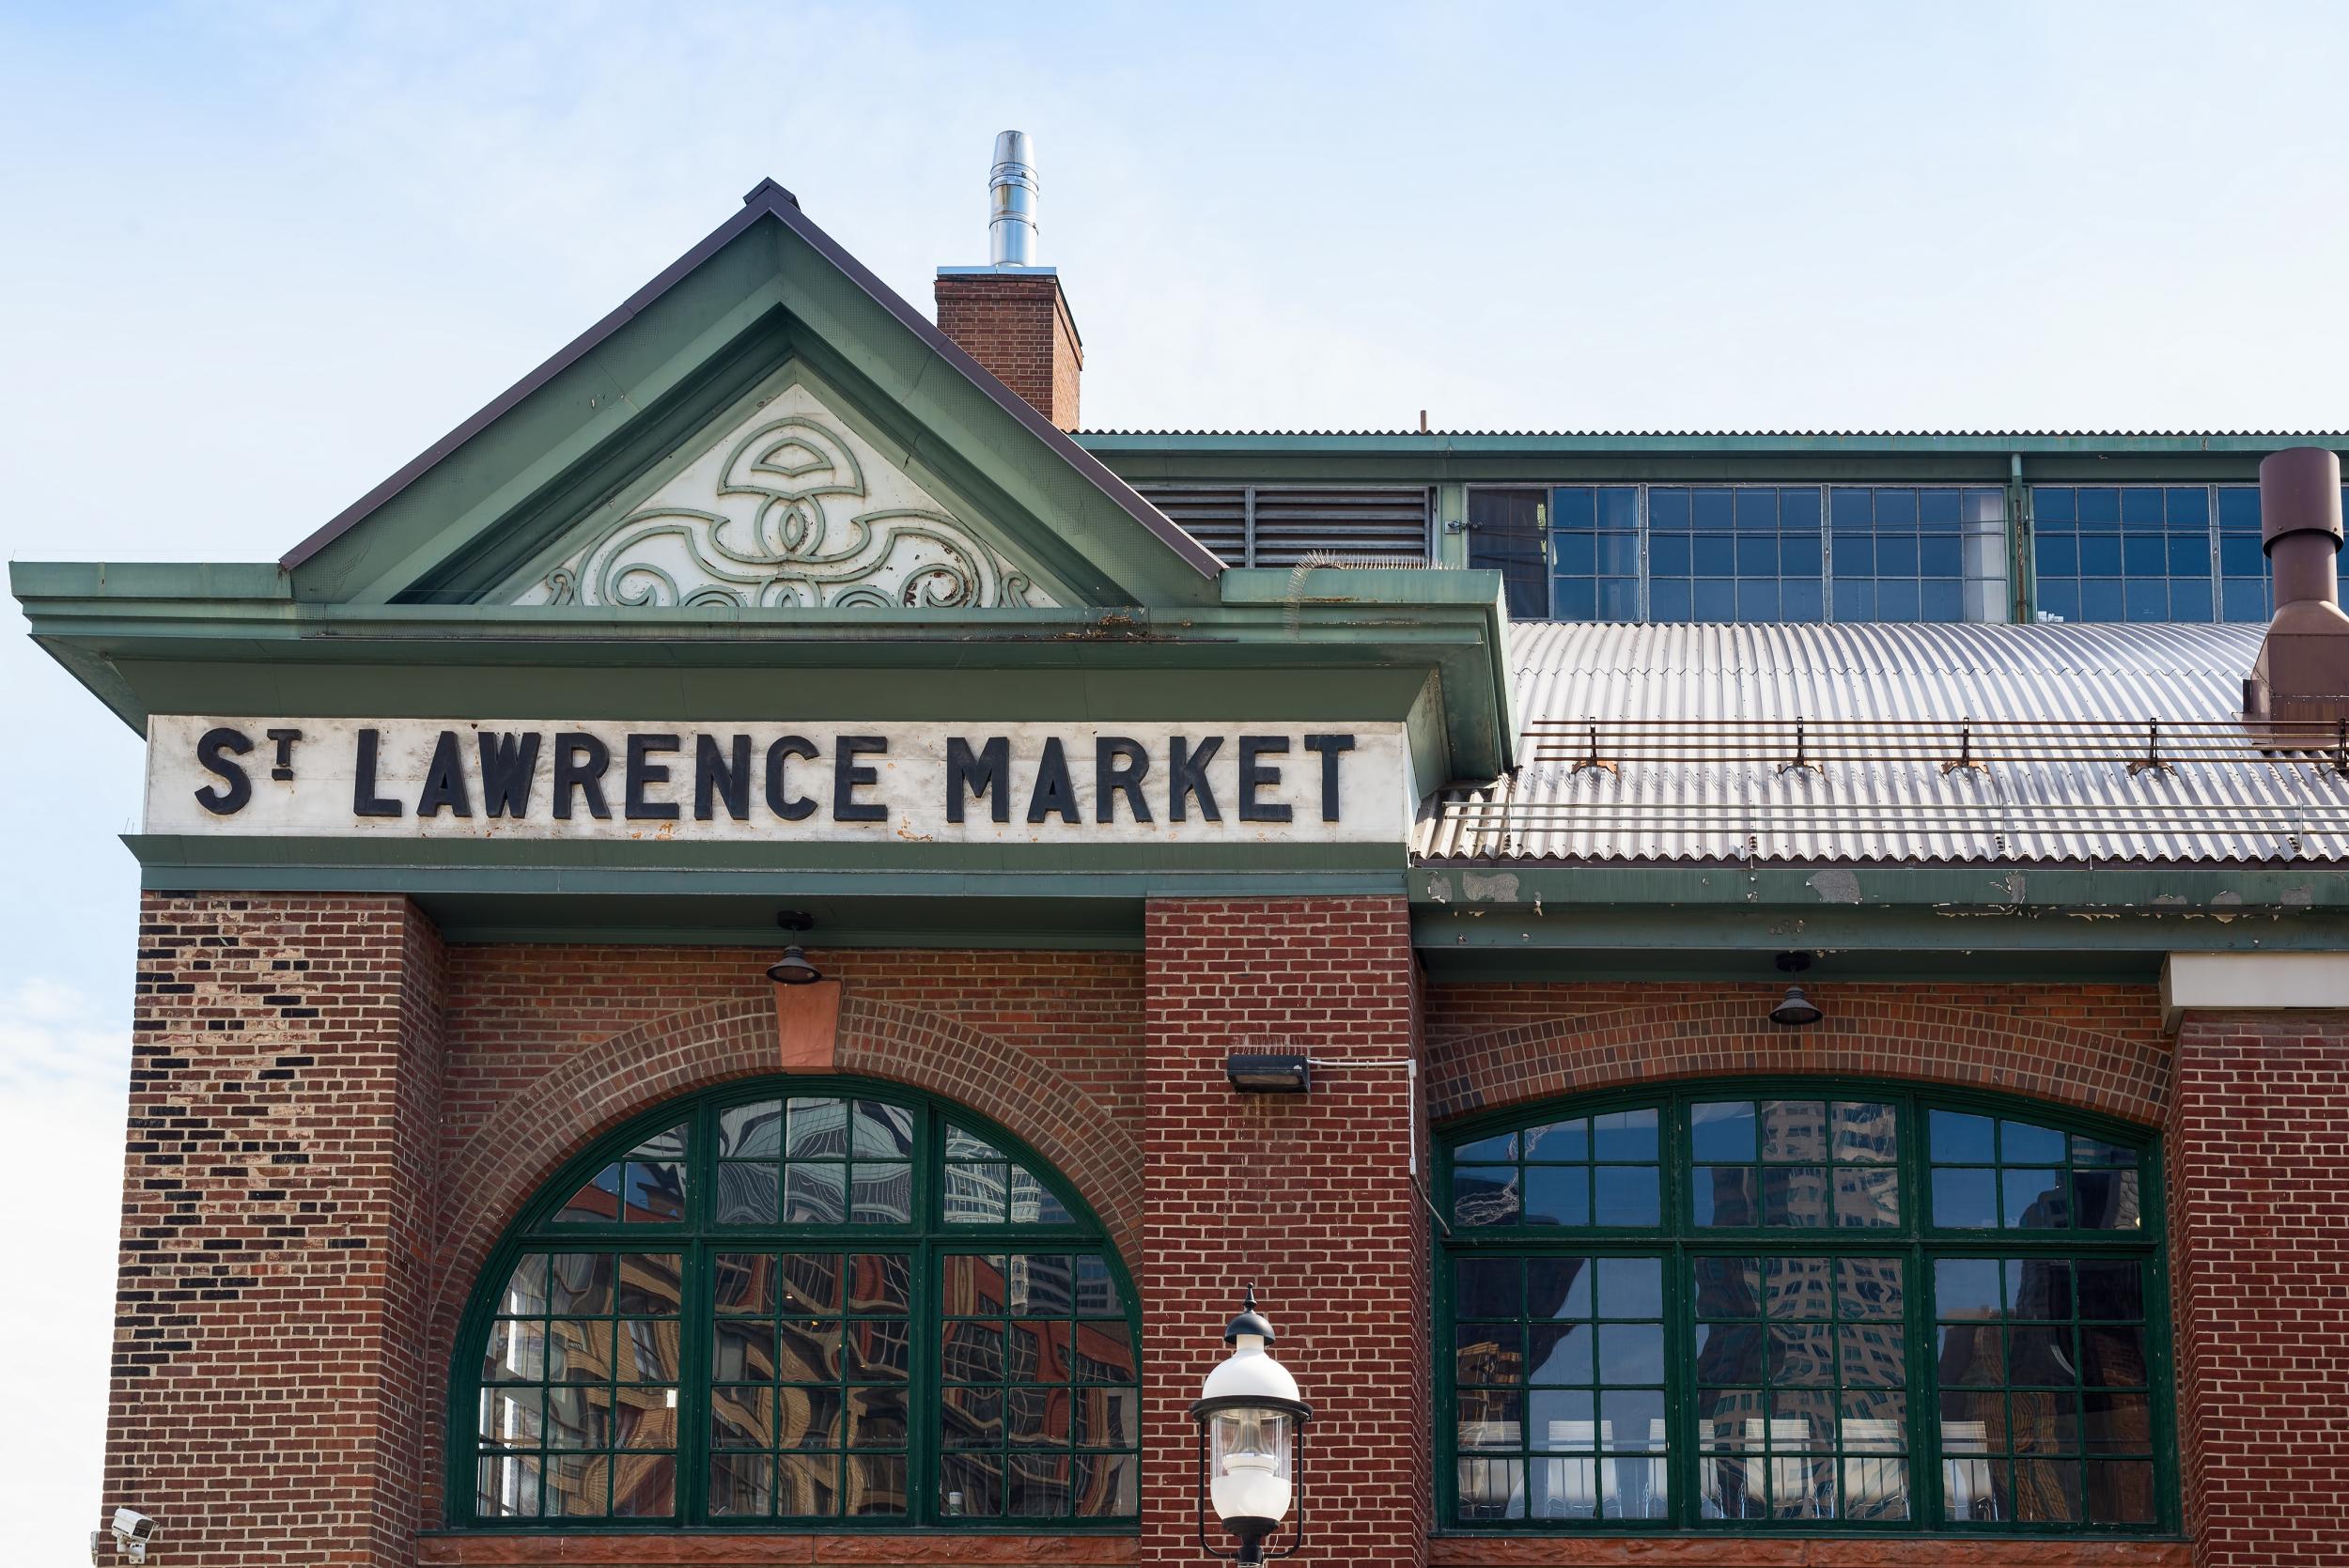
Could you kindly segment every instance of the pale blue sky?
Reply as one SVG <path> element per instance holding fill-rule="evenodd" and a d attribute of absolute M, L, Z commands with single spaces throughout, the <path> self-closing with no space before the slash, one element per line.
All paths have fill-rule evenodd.
<path fill-rule="evenodd" d="M 1037 138 L 1045 259 L 1061 267 L 1089 353 L 1083 408 L 1094 426 L 1352 427 L 2342 427 L 2349 425 L 2340 290 L 2349 256 L 2348 6 L 2282 5 L 964 6 L 318 5 L 20 4 L 0 11 L 0 529 L 16 558 L 272 559 L 615 303 L 773 177 L 887 281 L 924 305 L 936 265 L 984 260 L 984 178 L 993 132 L 1016 124 Z M 4 1343 L 46 1344 L 0 1443 L 24 1561 L 70 1561 L 93 1514 L 135 883 L 117 834 L 137 813 L 137 743 L 23 641 L 11 605 L 0 661 L 0 811 L 14 827 L 0 912 L 0 1142 L 53 1169 L 49 1212 L 10 1205 L 0 1256 L 58 1255 L 55 1289 L 8 1292 Z"/>

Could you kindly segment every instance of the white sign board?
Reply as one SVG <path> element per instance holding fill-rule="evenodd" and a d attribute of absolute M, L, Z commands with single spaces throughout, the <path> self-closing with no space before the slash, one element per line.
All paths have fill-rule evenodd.
<path fill-rule="evenodd" d="M 840 723 L 367 720 L 166 715 L 150 722 L 145 821 L 150 834 L 1029 844 L 1402 843 L 1417 802 L 1400 722 L 1306 726 L 1270 721 L 1166 723 L 903 722 Z"/>

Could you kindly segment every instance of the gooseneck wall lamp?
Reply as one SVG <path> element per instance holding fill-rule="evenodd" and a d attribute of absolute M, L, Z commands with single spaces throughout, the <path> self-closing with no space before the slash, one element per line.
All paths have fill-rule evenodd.
<path fill-rule="evenodd" d="M 1300 1400 L 1294 1377 L 1267 1352 L 1275 1338 L 1271 1324 L 1257 1312 L 1252 1286 L 1240 1313 L 1228 1324 L 1224 1339 L 1232 1353 L 1210 1373 L 1190 1412 L 1200 1427 L 1199 1545 L 1209 1555 L 1248 1565 L 1294 1555 L 1303 1544 L 1301 1492 L 1302 1432 L 1312 1409 Z M 1298 1531 L 1287 1546 L 1268 1554 L 1264 1545 L 1287 1516 L 1293 1500 L 1298 1503 Z M 1209 1544 L 1206 1519 L 1209 1505 L 1237 1545 L 1237 1551 L 1223 1551 Z"/>

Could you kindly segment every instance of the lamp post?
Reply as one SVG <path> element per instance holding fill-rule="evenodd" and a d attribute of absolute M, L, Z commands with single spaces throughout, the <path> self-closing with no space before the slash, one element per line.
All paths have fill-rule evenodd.
<path fill-rule="evenodd" d="M 1246 1565 L 1267 1561 L 1264 1543 L 1285 1519 L 1301 1476 L 1302 1430 L 1312 1409 L 1299 1399 L 1295 1378 L 1266 1351 L 1275 1338 L 1271 1324 L 1256 1311 L 1252 1285 L 1247 1292 L 1242 1312 L 1228 1324 L 1224 1339 L 1232 1353 L 1210 1373 L 1190 1412 L 1201 1427 L 1198 1519 L 1200 1546 L 1211 1555 Z M 1205 1519 L 1210 1500 L 1220 1520 L 1238 1544 L 1237 1552 L 1221 1551 L 1209 1544 Z M 1299 1505 L 1298 1538 L 1270 1557 L 1291 1556 L 1302 1545 L 1302 1509 Z"/>

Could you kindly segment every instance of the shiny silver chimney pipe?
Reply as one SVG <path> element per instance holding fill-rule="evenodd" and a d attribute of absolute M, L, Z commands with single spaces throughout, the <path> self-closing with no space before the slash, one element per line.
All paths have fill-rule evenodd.
<path fill-rule="evenodd" d="M 1034 265 L 1037 190 L 1030 136 L 1022 131 L 1011 130 L 999 132 L 994 145 L 994 160 L 989 178 L 991 215 L 989 224 L 991 265 L 998 267 L 1027 267 Z"/>

